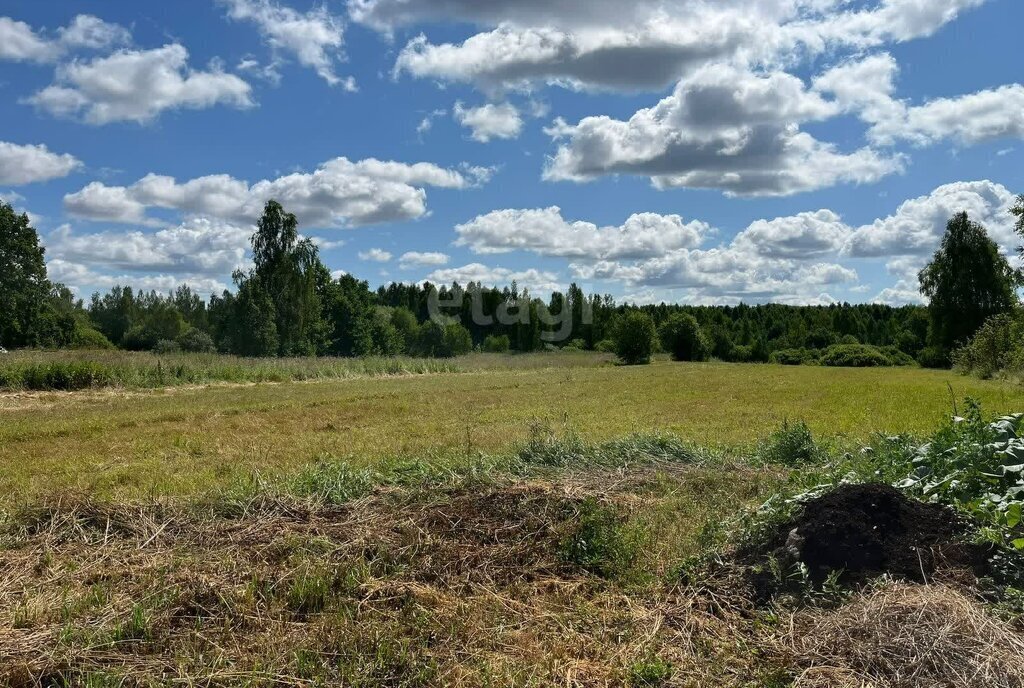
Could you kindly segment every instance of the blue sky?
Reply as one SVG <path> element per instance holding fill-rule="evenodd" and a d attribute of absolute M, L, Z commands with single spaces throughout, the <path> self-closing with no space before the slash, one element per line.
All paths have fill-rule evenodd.
<path fill-rule="evenodd" d="M 51 275 L 84 295 L 121 283 L 164 290 L 186 282 L 206 293 L 228 286 L 232 269 L 246 264 L 247 239 L 262 203 L 272 195 L 298 215 L 302 232 L 318 240 L 327 266 L 369 280 L 518 282 L 538 292 L 576 283 L 623 300 L 700 303 L 874 301 L 903 304 L 918 299 L 914 274 L 934 251 L 948 215 L 967 209 L 1010 254 L 1016 245 L 1009 208 L 1024 185 L 1024 86 L 1019 85 L 1024 52 L 1016 30 L 1024 21 L 1024 5 L 1016 0 L 639 0 L 631 5 L 599 0 L 584 5 L 566 0 L 328 0 L 218 0 L 172 3 L 4 0 L 0 19 L 0 195 L 31 214 L 46 246 Z"/>

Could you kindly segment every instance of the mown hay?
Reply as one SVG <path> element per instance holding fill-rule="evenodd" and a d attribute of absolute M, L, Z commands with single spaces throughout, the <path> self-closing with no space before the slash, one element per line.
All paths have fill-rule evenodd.
<path fill-rule="evenodd" d="M 862 593 L 838 610 L 806 610 L 793 615 L 785 642 L 798 673 L 793 688 L 1019 688 L 1024 685 L 1024 639 L 1006 624 L 990 616 L 981 605 L 960 591 L 944 585 L 916 586 L 902 583 L 889 585 Z"/>

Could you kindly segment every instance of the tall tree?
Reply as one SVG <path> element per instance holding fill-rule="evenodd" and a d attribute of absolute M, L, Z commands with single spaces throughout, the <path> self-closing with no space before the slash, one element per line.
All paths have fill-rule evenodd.
<path fill-rule="evenodd" d="M 252 309 L 254 305 L 269 301 L 279 355 L 313 355 L 323 348 L 326 332 L 318 290 L 318 275 L 324 270 L 315 245 L 311 240 L 298 238 L 296 217 L 288 212 L 276 201 L 270 200 L 266 204 L 252 239 L 255 268 L 239 282 L 240 289 L 249 280 L 255 280 L 246 299 L 239 298 L 238 304 L 245 312 L 240 314 L 242 322 L 250 321 L 256 314 Z M 249 352 L 262 350 L 274 339 L 266 323 L 260 323 L 260 341 L 241 347 Z"/>
<path fill-rule="evenodd" d="M 961 212 L 950 219 L 939 249 L 931 261 L 919 274 L 921 292 L 929 299 L 930 329 L 929 336 L 930 344 L 946 355 L 956 346 L 966 342 L 989 317 L 1011 310 L 1018 302 L 1016 289 L 1021 283 L 1021 274 L 1012 268 L 980 224 L 970 221 L 966 212 Z"/>
<path fill-rule="evenodd" d="M 0 202 L 0 346 L 14 347 L 32 344 L 35 330 L 50 291 L 44 259 L 44 248 L 39 245 L 37 232 L 31 225 L 27 214 L 17 214 L 9 203 Z"/>

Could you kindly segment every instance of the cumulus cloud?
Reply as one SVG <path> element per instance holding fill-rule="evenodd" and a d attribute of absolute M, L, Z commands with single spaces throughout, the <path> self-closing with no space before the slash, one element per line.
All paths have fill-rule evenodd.
<path fill-rule="evenodd" d="M 116 285 L 129 285 L 136 289 L 169 292 L 180 286 L 187 285 L 200 294 L 209 294 L 218 293 L 228 289 L 229 285 L 221 280 L 197 276 L 170 274 L 109 273 L 96 271 L 83 264 L 66 261 L 62 259 L 52 259 L 47 261 L 48 276 L 52 281 L 64 284 L 80 295 L 95 291 L 107 290 Z"/>
<path fill-rule="evenodd" d="M 852 230 L 831 210 L 824 209 L 814 212 L 806 212 L 791 216 L 753 222 L 734 239 L 735 245 L 748 247 L 753 251 L 766 257 L 802 259 L 834 253 L 841 249 Z"/>
<path fill-rule="evenodd" d="M 359 259 L 364 261 L 385 263 L 391 261 L 392 257 L 393 257 L 391 253 L 385 250 L 377 248 L 372 248 L 367 251 L 358 253 Z"/>
<path fill-rule="evenodd" d="M 122 121 L 149 123 L 166 110 L 183 109 L 202 109 L 220 105 L 242 108 L 253 106 L 249 84 L 237 76 L 223 72 L 218 65 L 212 64 L 207 72 L 194 70 L 188 66 L 188 51 L 178 43 L 151 50 L 121 50 L 111 55 L 86 62 L 74 61 L 57 68 L 57 82 L 39 91 L 24 101 L 40 109 L 59 117 L 79 117 L 88 124 L 100 125 Z"/>
<path fill-rule="evenodd" d="M 891 55 L 883 53 L 837 66 L 814 79 L 814 88 L 823 93 L 831 93 L 845 110 L 854 112 L 871 125 L 867 136 L 878 145 L 891 145 L 902 140 L 920 146 L 929 145 L 947 139 L 966 145 L 1004 138 L 1024 138 L 1024 85 L 1014 84 L 958 96 L 934 99 L 915 106 L 893 97 L 899 66 Z"/>
<path fill-rule="evenodd" d="M 399 265 L 400 269 L 405 270 L 421 267 L 433 267 L 447 265 L 451 257 L 444 253 L 438 252 L 420 252 L 410 251 L 402 254 L 399 259 Z"/>
<path fill-rule="evenodd" d="M 534 269 L 518 270 L 488 266 L 478 263 L 472 263 L 459 267 L 447 268 L 435 270 L 426 277 L 426 281 L 438 284 L 448 284 L 456 282 L 462 285 L 472 282 L 485 286 L 500 287 L 508 286 L 514 280 L 520 288 L 525 288 L 536 294 L 547 293 L 563 289 L 556 273 Z"/>
<path fill-rule="evenodd" d="M 903 168 L 900 156 L 883 156 L 867 147 L 848 154 L 799 130 L 800 123 L 824 120 L 837 114 L 839 106 L 806 87 L 800 79 L 783 72 L 757 73 L 717 64 L 680 83 L 674 93 L 651 108 L 639 110 L 627 122 L 606 117 L 588 117 L 573 126 L 560 120 L 547 132 L 562 143 L 546 167 L 546 179 L 584 181 L 606 174 L 627 173 L 649 176 L 658 188 L 717 188 L 734 195 L 783 195 L 826 187 L 843 182 L 870 183 Z"/>
<path fill-rule="evenodd" d="M 245 258 L 253 228 L 233 225 L 204 218 L 193 218 L 179 225 L 154 232 L 132 231 L 123 232 L 107 231 L 92 233 L 76 233 L 66 224 L 46 237 L 47 255 L 70 262 L 123 270 L 149 272 L 164 271 L 213 278 L 219 278 L 246 264 Z"/>
<path fill-rule="evenodd" d="M 492 138 L 507 139 L 513 139 L 518 137 L 522 131 L 523 121 L 517 108 L 509 103 L 493 104 L 489 103 L 482 106 L 466 108 L 461 102 L 456 102 L 453 108 L 453 116 L 460 125 L 470 129 L 473 140 L 483 143 L 488 143 Z"/>
<path fill-rule="evenodd" d="M 908 200 L 901 204 L 894 214 L 858 228 L 851 234 L 844 246 L 844 253 L 857 257 L 899 256 L 928 256 L 936 249 L 949 219 L 956 213 L 966 211 L 972 220 L 984 225 L 992 237 L 1006 249 L 1014 245 L 1017 240 L 1013 232 L 1014 218 L 1010 212 L 1016 197 L 1003 185 L 987 180 L 946 184 L 926 195 Z"/>
<path fill-rule="evenodd" d="M 928 35 L 985 0 L 882 0 L 868 9 L 845 9 L 851 4 L 840 0 L 724 0 L 713 3 L 690 0 L 641 0 L 633 3 L 514 0 L 475 2 L 468 0 L 352 0 L 349 11 L 354 20 L 388 33 L 399 27 L 440 21 L 469 22 L 485 29 L 460 43 L 432 43 L 422 35 L 408 42 L 396 60 L 395 73 L 447 81 L 472 83 L 487 91 L 528 88 L 539 82 L 586 89 L 660 90 L 709 63 L 776 64 L 841 48 L 859 50 Z"/>
<path fill-rule="evenodd" d="M 270 180 L 261 180 L 252 185 L 227 175 L 209 175 L 182 182 L 168 176 L 149 174 L 130 186 L 109 186 L 95 181 L 74 194 L 65 195 L 64 206 L 71 214 L 88 219 L 132 223 L 154 222 L 145 214 L 148 208 L 172 209 L 191 215 L 202 215 L 243 223 L 256 221 L 267 199 L 276 199 L 297 216 L 304 226 L 354 226 L 419 218 L 426 214 L 426 187 L 465 189 L 489 180 L 490 169 L 468 167 L 458 170 L 446 169 L 430 163 L 409 164 L 371 159 L 354 162 L 342 157 L 325 162 L 311 173 L 294 173 Z"/>
<path fill-rule="evenodd" d="M 264 40 L 268 43 L 276 55 L 282 53 L 290 54 L 301 64 L 312 69 L 331 86 L 338 85 L 351 91 L 357 88 L 353 77 L 339 77 L 335 71 L 335 62 L 344 58 L 343 54 L 345 23 L 342 18 L 331 14 L 325 4 L 314 8 L 303 14 L 292 8 L 267 0 L 222 0 L 231 19 L 238 21 L 247 21 L 255 24 Z M 276 75 L 276 69 L 270 73 Z"/>
<path fill-rule="evenodd" d="M 565 221 L 559 208 L 554 206 L 544 209 L 509 209 L 493 211 L 456 226 L 457 245 L 468 247 L 477 254 L 492 254 L 524 250 L 547 256 L 569 257 L 589 260 L 632 259 L 653 257 L 674 249 L 697 246 L 713 229 L 705 223 L 697 221 L 686 222 L 678 215 L 662 215 L 654 213 L 633 214 L 622 225 L 615 227 L 601 227 L 586 221 Z"/>
<path fill-rule="evenodd" d="M 56 35 L 48 36 L 37 33 L 29 24 L 6 17 L 0 17 L 0 60 L 25 61 L 43 63 L 54 62 L 69 52 L 79 49 L 101 50 L 116 45 L 122 45 L 130 42 L 131 36 L 127 29 L 115 24 L 105 22 L 92 15 L 77 15 L 68 25 L 57 30 Z"/>
<path fill-rule="evenodd" d="M 64 177 L 81 168 L 82 163 L 72 155 L 52 153 L 45 145 L 21 145 L 0 141 L 0 184 L 18 185 L 44 181 Z"/>
<path fill-rule="evenodd" d="M 77 232 L 66 224 L 45 237 L 49 275 L 53 280 L 65 283 L 80 292 L 96 289 L 106 289 L 117 284 L 164 291 L 186 284 L 208 294 L 227 288 L 226 278 L 232 271 L 250 265 L 247 256 L 252 226 L 240 226 L 204 218 L 194 218 L 178 225 L 151 232 L 135 230 L 125 231 Z"/>

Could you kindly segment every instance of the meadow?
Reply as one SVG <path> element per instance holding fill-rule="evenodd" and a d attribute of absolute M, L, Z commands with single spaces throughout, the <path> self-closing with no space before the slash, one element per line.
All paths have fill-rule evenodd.
<path fill-rule="evenodd" d="M 646 366 L 617 366 L 608 355 L 578 352 L 468 356 L 423 366 L 416 360 L 267 361 L 185 355 L 161 357 L 158 368 L 188 371 L 157 387 L 152 354 L 15 353 L 0 368 L 100 362 L 111 374 L 95 387 L 72 392 L 4 390 L 0 402 L 0 684 L 15 686 L 404 686 L 704 686 L 817 688 L 827 686 L 1017 686 L 1024 677 L 1021 611 L 1014 589 L 967 586 L 961 570 L 944 579 L 926 556 L 928 587 L 896 582 L 814 582 L 771 552 L 751 561 L 750 548 L 792 528 L 794 496 L 846 481 L 895 483 L 906 476 L 925 441 L 932 464 L 989 480 L 990 431 L 969 396 L 991 414 L 1024 409 L 1024 388 L 919 368 L 856 369 L 717 363 L 674 363 L 663 357 Z M 989 539 L 1007 537 L 1017 526 L 986 511 Z M 754 582 L 768 574 L 779 591 L 766 602 Z M 970 420 L 950 425 L 954 410 Z"/>
<path fill-rule="evenodd" d="M 266 477 L 292 473 L 317 460 L 344 460 L 358 467 L 401 457 L 445 459 L 506 452 L 540 430 L 600 442 L 636 432 L 666 432 L 696 446 L 743 451 L 787 422 L 805 420 L 817 437 L 833 445 L 854 444 L 877 433 L 925 433 L 953 412 L 955 403 L 971 396 L 994 414 L 1024 408 L 1024 388 L 996 381 L 982 381 L 948 372 L 915 368 L 857 369 L 715 363 L 674 363 L 662 357 L 649 366 L 619 366 L 607 355 L 579 352 L 514 355 L 477 354 L 441 362 L 414 359 L 316 360 L 303 370 L 298 359 L 274 361 L 188 355 L 160 357 L 160 369 L 187 368 L 190 378 L 208 382 L 151 388 L 150 372 L 158 363 L 152 354 L 109 353 L 98 356 L 71 352 L 52 355 L 58 360 L 97 360 L 124 380 L 117 386 L 70 392 L 0 392 L 0 491 L 9 499 L 64 487 L 110 497 L 189 494 L 232 483 L 257 473 Z M 27 354 L 0 363 L 0 367 L 47 363 L 50 354 Z"/>

